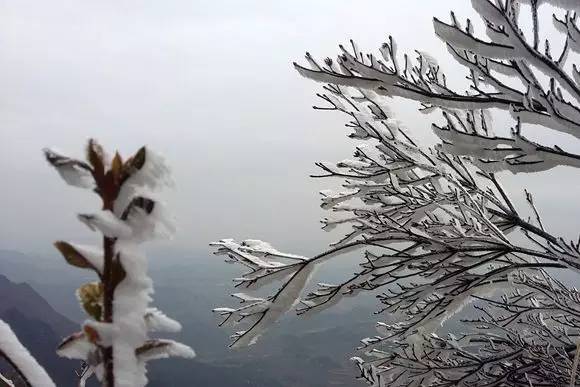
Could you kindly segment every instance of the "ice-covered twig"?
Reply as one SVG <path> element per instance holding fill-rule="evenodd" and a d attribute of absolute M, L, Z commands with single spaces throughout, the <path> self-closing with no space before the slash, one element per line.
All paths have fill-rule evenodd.
<path fill-rule="evenodd" d="M 334 305 L 344 297 L 374 291 L 381 304 L 380 311 L 397 322 L 379 322 L 377 335 L 362 340 L 359 356 L 353 358 L 367 383 L 377 387 L 506 385 L 525 386 L 568 384 L 580 326 L 580 297 L 577 290 L 555 279 L 562 273 L 577 275 L 580 269 L 580 243 L 553 234 L 543 222 L 530 194 L 527 198 L 533 212 L 532 219 L 526 218 L 499 181 L 499 172 L 507 170 L 514 173 L 545 171 L 561 165 L 580 167 L 580 156 L 523 135 L 532 124 L 580 138 L 580 73 L 571 61 L 577 46 L 576 14 L 553 18 L 565 41 L 561 52 L 555 52 L 555 44 L 543 40 L 539 8 L 546 4 L 575 7 L 573 0 L 531 1 L 532 34 L 526 35 L 519 24 L 527 16 L 517 0 L 472 0 L 472 4 L 486 27 L 487 37 L 477 36 L 473 21 L 460 22 L 453 12 L 449 23 L 434 19 L 435 33 L 444 41 L 452 58 L 466 68 L 469 90 L 452 90 L 438 62 L 420 50 L 416 61 L 400 54 L 392 37 L 377 53 L 364 55 L 352 40 L 350 48 L 340 47 L 339 59 L 319 61 L 307 53 L 305 66 L 294 64 L 300 75 L 324 83 L 319 110 L 344 113 L 350 137 L 358 141 L 353 156 L 337 163 L 319 162 L 317 178 L 334 177 L 344 181 L 339 189 L 322 191 L 322 208 L 333 213 L 321 221 L 327 231 L 338 225 L 349 229 L 332 247 L 338 249 L 355 246 L 364 252 L 364 260 L 353 275 L 335 284 L 322 283 L 308 293 L 304 283 L 292 296 L 300 299 L 297 309 L 300 314 L 313 313 Z M 304 261 L 273 260 L 227 239 L 218 245 L 218 252 L 228 254 L 231 260 L 252 270 L 237 281 L 249 290 L 278 281 L 283 289 L 297 289 L 292 282 L 302 270 L 320 262 L 314 257 Z M 419 101 L 422 113 L 441 112 L 445 123 L 432 125 L 442 142 L 435 147 L 419 146 L 388 109 L 389 96 Z M 250 328 L 234 333 L 234 340 L 242 344 L 252 343 L 265 327 L 276 299 L 274 295 L 259 298 L 246 293 L 234 295 L 243 301 L 241 308 L 219 308 L 214 311 L 233 324 L 251 319 Z M 514 129 L 507 135 L 498 135 L 490 109 L 503 109 L 514 118 Z M 476 318 L 466 319 L 466 308 L 476 311 Z"/>
<path fill-rule="evenodd" d="M 54 383 L 44 369 L 32 356 L 29 352 L 20 342 L 12 330 L 4 321 L 0 320 L 0 358 L 4 359 L 13 369 L 26 386 L 35 387 L 55 387 Z"/>

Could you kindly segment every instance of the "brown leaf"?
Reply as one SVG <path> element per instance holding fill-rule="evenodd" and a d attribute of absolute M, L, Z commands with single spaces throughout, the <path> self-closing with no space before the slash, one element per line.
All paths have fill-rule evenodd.
<path fill-rule="evenodd" d="M 70 244 L 66 242 L 62 241 L 58 241 L 53 244 L 59 251 L 70 265 L 81 268 L 91 269 L 99 274 L 98 270 L 77 250 Z"/>
<path fill-rule="evenodd" d="M 93 167 L 95 175 L 97 179 L 102 179 L 105 173 L 104 162 L 103 157 L 104 159 L 104 152 L 102 147 L 94 139 L 90 139 L 87 146 L 87 159 Z"/>
<path fill-rule="evenodd" d="M 117 152 L 116 151 L 115 155 L 112 160 L 111 170 L 115 180 L 120 181 L 123 166 L 123 162 L 121 157 L 119 153 Z"/>
<path fill-rule="evenodd" d="M 140 170 L 144 165 L 146 160 L 146 147 L 141 147 L 136 153 L 136 154 L 128 159 L 123 166 L 123 172 L 121 182 L 123 183 L 132 175 L 136 172 Z"/>
<path fill-rule="evenodd" d="M 172 344 L 171 343 L 171 342 L 160 339 L 150 339 L 145 342 L 142 346 L 136 349 L 136 355 L 138 356 L 151 350 L 166 347 Z"/>

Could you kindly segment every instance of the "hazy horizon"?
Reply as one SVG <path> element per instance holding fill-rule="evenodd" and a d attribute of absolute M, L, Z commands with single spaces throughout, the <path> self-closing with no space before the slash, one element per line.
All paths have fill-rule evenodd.
<path fill-rule="evenodd" d="M 265 239 L 280 249 L 305 254 L 319 252 L 340 235 L 320 231 L 319 219 L 326 214 L 319 206 L 319 189 L 337 187 L 340 181 L 308 178 L 316 161 L 349 159 L 355 146 L 347 137 L 342 115 L 311 110 L 321 85 L 301 78 L 292 67 L 292 61 L 301 61 L 306 50 L 318 58 L 335 57 L 340 44 L 353 37 L 364 51 L 375 52 L 390 33 L 397 41 L 400 52 L 426 51 L 438 60 L 452 81 L 461 81 L 467 73 L 450 59 L 443 43 L 433 34 L 432 16 L 448 21 L 451 8 L 461 20 L 470 17 L 480 23 L 467 1 L 430 2 L 406 1 L 403 8 L 392 2 L 373 1 L 357 7 L 345 1 L 275 3 L 265 2 L 148 2 L 136 3 L 106 1 L 89 3 L 62 0 L 46 3 L 23 1 L 1 3 L 0 45 L 4 53 L 0 66 L 0 131 L 1 135 L 0 174 L 4 180 L 2 196 L 6 204 L 0 210 L 0 247 L 34 253 L 48 252 L 56 238 L 90 244 L 98 237 L 79 224 L 74 214 L 94 208 L 96 196 L 65 185 L 43 159 L 40 149 L 51 145 L 70 155 L 82 157 L 87 138 L 96 137 L 110 152 L 116 147 L 127 156 L 144 144 L 167 157 L 176 185 L 161 196 L 177 220 L 178 232 L 174 240 L 161 245 L 184 250 L 209 251 L 208 242 L 225 237 Z M 504 181 L 521 203 L 525 186 L 533 191 L 548 223 L 560 234 L 576 229 L 580 222 L 572 219 L 560 220 L 567 210 L 553 201 L 552 186 L 570 174 L 566 168 L 558 168 L 548 174 L 509 176 Z M 431 139 L 430 122 L 440 116 L 425 117 L 416 112 L 416 104 L 393 102 L 393 112 L 419 139 Z M 580 193 L 579 186 L 558 194 L 572 199 Z M 507 120 L 503 129 L 508 130 L 513 121 Z"/>

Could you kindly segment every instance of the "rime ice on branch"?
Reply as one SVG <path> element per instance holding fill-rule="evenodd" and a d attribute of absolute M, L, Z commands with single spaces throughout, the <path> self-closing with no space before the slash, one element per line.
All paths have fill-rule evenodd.
<path fill-rule="evenodd" d="M 340 111 L 348 120 L 349 136 L 359 141 L 353 158 L 336 163 L 316 163 L 323 173 L 315 177 L 342 177 L 341 189 L 322 191 L 322 206 L 333 214 L 321 222 L 327 231 L 339 225 L 350 225 L 350 231 L 327 251 L 309 259 L 281 253 L 262 242 L 221 240 L 217 252 L 251 269 L 237 280 L 237 287 L 250 291 L 273 282 L 282 286 L 268 297 L 256 297 L 246 292 L 233 295 L 242 301 L 240 307 L 214 309 L 225 321 L 242 327 L 232 335 L 234 345 L 250 344 L 283 313 L 296 305 L 298 314 L 313 313 L 334 305 L 343 297 L 369 291 L 379 296 L 380 310 L 393 323 L 377 322 L 377 335 L 363 339 L 355 360 L 364 379 L 373 386 L 516 386 L 575 385 L 577 373 L 573 364 L 580 333 L 580 291 L 557 279 L 565 272 L 577 277 L 580 266 L 580 243 L 549 232 L 542 222 L 531 193 L 526 192 L 527 209 L 517 208 L 501 185 L 496 171 L 539 172 L 560 165 L 580 167 L 580 156 L 555 147 L 530 141 L 524 134 L 530 123 L 580 138 L 580 74 L 569 53 L 580 51 L 580 33 L 575 12 L 554 8 L 553 20 L 565 42 L 561 52 L 555 53 L 540 35 L 537 7 L 549 4 L 579 8 L 576 1 L 528 1 L 527 15 L 516 0 L 472 0 L 472 4 L 486 26 L 487 38 L 475 37 L 473 22 L 460 23 L 453 13 L 449 23 L 434 19 L 435 33 L 444 41 L 452 57 L 467 69 L 471 87 L 466 91 L 452 91 L 440 66 L 427 54 L 419 52 L 417 61 L 399 55 L 393 38 L 382 46 L 378 55 L 364 55 L 353 41 L 351 50 L 343 47 L 337 60 L 316 61 L 309 53 L 306 57 L 309 66 L 295 65 L 302 76 L 324 83 L 321 110 Z M 442 142 L 433 148 L 418 145 L 388 110 L 389 96 L 418 101 L 421 112 L 440 112 L 445 124 L 432 126 Z M 319 284 L 314 290 L 304 291 L 313 268 L 337 254 L 361 250 L 360 270 L 339 284 Z M 489 109 L 510 111 L 515 123 L 509 137 L 495 136 Z M 534 31 L 524 35 L 518 23 L 525 17 L 531 17 Z M 470 319 L 461 310 L 471 308 Z"/>
<path fill-rule="evenodd" d="M 80 331 L 65 339 L 58 349 L 58 355 L 85 361 L 88 366 L 84 371 L 82 382 L 94 372 L 106 387 L 134 387 L 147 385 L 146 361 L 170 356 L 193 357 L 194 353 L 189 347 L 173 341 L 148 337 L 150 332 L 166 331 L 172 333 L 181 329 L 180 324 L 150 306 L 153 284 L 147 273 L 147 259 L 140 250 L 139 243 L 156 237 L 170 235 L 173 230 L 160 202 L 153 196 L 154 191 L 170 182 L 169 171 L 162 159 L 144 146 L 133 156 L 124 161 L 117 151 L 111 160 L 94 140 L 90 140 L 87 147 L 87 162 L 70 158 L 50 149 L 44 151 L 47 160 L 70 185 L 93 190 L 102 201 L 102 208 L 94 212 L 79 214 L 77 218 L 90 229 L 102 234 L 102 247 L 85 246 L 59 241 L 54 244 L 70 265 L 91 270 L 96 274 L 97 280 L 81 286 L 76 294 L 88 317 Z"/>
<path fill-rule="evenodd" d="M 38 387 L 55 387 L 54 383 L 44 369 L 37 362 L 20 342 L 9 326 L 4 321 L 0 320 L 0 359 L 6 361 L 14 370 L 19 379 L 25 386 Z M 0 379 L 1 385 L 14 386 L 16 385 L 14 380 L 9 380 L 0 373 Z"/>

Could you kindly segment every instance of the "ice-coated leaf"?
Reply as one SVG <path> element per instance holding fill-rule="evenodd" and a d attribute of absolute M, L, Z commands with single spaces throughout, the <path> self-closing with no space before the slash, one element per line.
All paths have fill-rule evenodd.
<path fill-rule="evenodd" d="M 137 357 L 140 361 L 144 362 L 157 359 L 172 357 L 191 358 L 195 358 L 195 352 L 190 347 L 172 340 L 162 339 L 153 339 L 148 341 L 136 350 Z"/>
<path fill-rule="evenodd" d="M 106 210 L 100 212 L 91 214 L 78 214 L 78 219 L 93 231 L 100 231 L 104 236 L 112 238 L 128 238 L 132 236 L 132 230 L 126 223 L 114 215 L 112 211 Z"/>
<path fill-rule="evenodd" d="M 0 320 L 0 356 L 15 368 L 17 373 L 25 379 L 23 382 L 32 387 L 54 387 L 56 386 L 50 377 L 43 368 L 30 353 L 20 342 L 10 327 L 4 321 Z"/>
<path fill-rule="evenodd" d="M 153 332 L 179 332 L 182 328 L 181 324 L 177 321 L 170 318 L 157 308 L 148 308 L 144 316 L 146 323 L 148 331 Z"/>
<path fill-rule="evenodd" d="M 87 339 L 84 332 L 78 332 L 69 336 L 62 341 L 57 348 L 57 353 L 59 356 L 71 359 L 79 359 L 84 360 L 88 359 L 90 353 L 96 350 L 96 346 Z"/>
<path fill-rule="evenodd" d="M 81 188 L 91 189 L 95 187 L 95 183 L 92 174 L 92 168 L 84 162 L 64 156 L 56 151 L 47 148 L 43 150 L 46 159 L 57 171 L 67 184 Z"/>
<path fill-rule="evenodd" d="M 98 273 L 102 273 L 103 267 L 103 258 L 102 251 L 92 247 L 71 244 L 63 241 L 58 241 L 53 244 L 59 251 L 70 265 L 81 268 L 91 269 Z"/>

